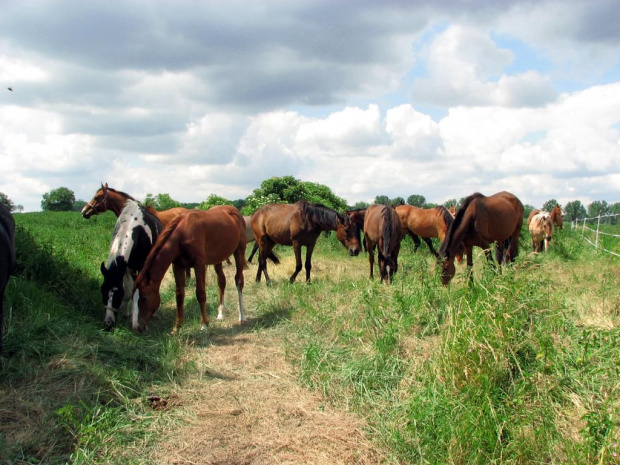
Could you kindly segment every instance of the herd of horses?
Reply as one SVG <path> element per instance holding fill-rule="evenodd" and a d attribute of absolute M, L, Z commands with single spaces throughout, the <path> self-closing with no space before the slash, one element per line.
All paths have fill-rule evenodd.
<path fill-rule="evenodd" d="M 234 206 L 217 206 L 205 211 L 187 209 L 180 207 L 159 211 L 140 203 L 130 195 L 102 184 L 81 212 L 85 219 L 109 210 L 117 216 L 107 261 L 101 264 L 103 279 L 101 290 L 105 313 L 104 322 L 107 328 L 115 326 L 119 310 L 124 307 L 135 331 L 143 332 L 160 304 L 160 285 L 170 265 L 175 281 L 177 313 L 173 333 L 183 324 L 186 280 L 192 267 L 195 273 L 196 296 L 200 306 L 202 327 L 207 328 L 209 321 L 206 306 L 206 267 L 211 264 L 216 272 L 219 291 L 217 320 L 223 318 L 226 280 L 222 264 L 233 256 L 235 261 L 235 283 L 238 295 L 239 324 L 246 321 L 243 298 L 244 270 L 248 268 L 245 256 L 247 244 L 255 241 L 249 262 L 258 250 L 257 283 L 264 274 L 267 284 L 271 284 L 266 262 L 280 263 L 273 250 L 277 244 L 293 246 L 296 266 L 289 280 L 292 284 L 304 266 L 307 283 L 311 280 L 312 254 L 320 234 L 325 231 L 336 231 L 337 238 L 351 256 L 359 255 L 363 246 L 369 257 L 369 277 L 374 277 L 374 258 L 376 250 L 381 280 L 389 284 L 398 269 L 398 257 L 402 239 L 408 235 L 414 242 L 416 252 L 423 240 L 437 260 L 443 285 L 449 284 L 456 271 L 454 260 L 465 256 L 470 280 L 473 263 L 472 250 L 474 246 L 482 248 L 489 262 L 494 264 L 490 246 L 495 243 L 496 261 L 501 266 L 515 260 L 518 254 L 519 238 L 524 218 L 524 207 L 517 197 L 505 191 L 489 196 L 475 193 L 465 199 L 458 210 L 453 206 L 449 210 L 441 206 L 426 209 L 407 205 L 392 206 L 376 204 L 364 209 L 351 210 L 341 213 L 325 206 L 302 200 L 294 204 L 266 204 L 250 216 L 243 216 Z M 14 220 L 7 208 L 0 206 L 0 353 L 2 348 L 3 293 L 10 273 L 15 263 Z M 562 212 L 557 204 L 551 212 L 533 210 L 527 220 L 534 251 L 548 250 L 554 224 L 562 229 Z M 437 237 L 442 244 L 438 252 L 434 249 L 431 239 Z M 305 259 L 302 263 L 302 247 L 306 248 Z"/>

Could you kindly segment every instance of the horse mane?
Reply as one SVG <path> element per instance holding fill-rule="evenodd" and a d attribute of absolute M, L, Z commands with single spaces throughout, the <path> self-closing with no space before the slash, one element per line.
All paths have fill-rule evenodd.
<path fill-rule="evenodd" d="M 320 227 L 322 229 L 335 229 L 337 225 L 336 222 L 336 218 L 340 218 L 345 224 L 349 218 L 345 215 L 341 214 L 334 210 L 321 204 L 316 204 L 303 200 L 300 203 L 302 215 L 304 222 L 309 222 Z"/>
<path fill-rule="evenodd" d="M 175 217 L 166 227 L 160 235 L 159 235 L 147 257 L 141 271 L 138 276 L 134 284 L 134 290 L 145 280 L 145 273 L 142 272 L 151 268 L 152 263 L 159 252 L 161 250 L 185 215 L 184 213 Z"/>
<path fill-rule="evenodd" d="M 454 218 L 453 221 L 448 230 L 445 238 L 440 248 L 439 253 L 439 257 L 445 257 L 447 251 L 449 247 L 453 240 L 454 233 L 460 226 L 463 221 L 466 211 L 471 203 L 475 200 L 486 197 L 477 191 L 466 198 L 461 205 Z"/>
<path fill-rule="evenodd" d="M 446 225 L 448 229 L 454 220 L 448 209 L 441 205 L 434 208 Z"/>
<path fill-rule="evenodd" d="M 130 200 L 132 200 L 136 201 L 136 199 L 132 196 L 122 191 L 120 191 L 110 187 L 107 187 L 107 190 L 116 193 L 125 197 Z"/>

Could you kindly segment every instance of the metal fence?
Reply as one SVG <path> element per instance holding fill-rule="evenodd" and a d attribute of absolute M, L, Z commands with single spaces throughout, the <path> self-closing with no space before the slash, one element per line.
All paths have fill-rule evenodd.
<path fill-rule="evenodd" d="M 599 215 L 598 217 L 578 219 L 570 223 L 573 230 L 580 229 L 585 240 L 597 249 L 611 254 L 620 258 L 620 253 L 607 249 L 602 243 L 605 238 L 620 238 L 620 234 L 616 234 L 603 230 L 602 226 L 606 224 L 614 225 L 618 224 L 619 214 L 613 214 L 609 215 Z"/>

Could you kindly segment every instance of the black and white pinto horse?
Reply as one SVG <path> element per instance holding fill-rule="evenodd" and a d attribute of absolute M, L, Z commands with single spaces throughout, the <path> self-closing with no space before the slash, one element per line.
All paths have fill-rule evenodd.
<path fill-rule="evenodd" d="M 134 282 L 162 228 L 162 224 L 151 209 L 143 206 L 135 200 L 128 200 L 116 222 L 107 262 L 101 262 L 101 272 L 105 278 L 101 288 L 102 298 L 105 309 L 105 324 L 107 328 L 111 328 L 115 325 L 116 315 L 123 304 L 129 316 L 129 302 L 132 297 Z"/>
<path fill-rule="evenodd" d="M 3 336 L 4 292 L 11 272 L 16 262 L 15 245 L 14 239 L 15 231 L 15 224 L 14 219 L 6 205 L 0 204 L 0 355 L 3 350 Z"/>

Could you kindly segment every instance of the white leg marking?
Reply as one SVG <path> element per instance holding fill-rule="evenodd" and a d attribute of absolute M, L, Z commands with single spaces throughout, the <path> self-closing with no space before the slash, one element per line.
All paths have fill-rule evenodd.
<path fill-rule="evenodd" d="M 139 326 L 138 322 L 139 312 L 138 302 L 139 296 L 139 290 L 136 290 L 133 296 L 132 303 L 132 328 L 137 331 L 139 330 Z"/>
<path fill-rule="evenodd" d="M 222 302 L 222 304 L 218 306 L 218 311 L 217 320 L 223 320 L 224 318 L 223 313 L 224 309 L 224 305 Z"/>
<path fill-rule="evenodd" d="M 241 323 L 247 321 L 246 318 L 246 314 L 245 316 L 246 311 L 243 299 L 243 295 L 241 291 L 238 290 L 239 311 L 239 322 Z"/>

